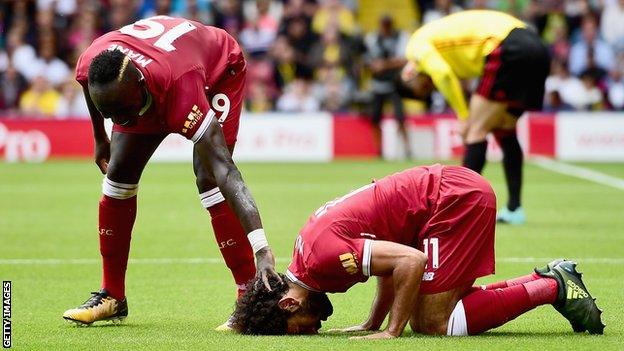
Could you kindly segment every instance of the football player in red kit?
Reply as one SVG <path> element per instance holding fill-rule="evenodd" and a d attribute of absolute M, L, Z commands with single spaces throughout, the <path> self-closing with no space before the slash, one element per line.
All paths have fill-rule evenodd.
<path fill-rule="evenodd" d="M 170 133 L 179 133 L 194 143 L 193 166 L 201 203 L 210 214 L 215 235 L 225 261 L 233 275 L 240 295 L 244 291 L 246 283 L 256 275 L 255 254 L 258 277 L 268 284 L 269 277 L 279 278 L 274 269 L 274 257 L 268 245 L 256 205 L 231 157 L 236 141 L 242 104 L 246 69 L 243 54 L 235 40 L 223 30 L 181 18 L 158 16 L 133 23 L 96 39 L 79 58 L 76 69 L 76 79 L 82 85 L 92 120 L 95 142 L 95 162 L 105 176 L 102 187 L 103 195 L 99 205 L 99 236 L 103 267 L 102 290 L 93 294 L 83 305 L 65 312 L 63 316 L 67 320 L 88 325 L 99 320 L 119 320 L 125 318 L 128 312 L 124 283 L 132 230 L 136 215 L 138 184 L 145 165 L 162 140 Z M 110 141 L 104 129 L 103 118 L 111 118 L 114 124 Z"/>
<path fill-rule="evenodd" d="M 371 276 L 378 276 L 377 293 L 368 319 L 360 325 L 342 331 L 379 331 L 363 338 L 392 338 L 400 336 L 408 322 L 414 332 L 427 334 L 472 335 L 497 327 L 540 305 L 551 304 L 570 321 L 574 330 L 602 334 L 604 326 L 600 318 L 601 312 L 589 294 L 573 261 L 557 260 L 529 275 L 484 286 L 474 286 L 475 279 L 494 273 L 494 233 L 496 217 L 496 200 L 493 190 L 484 178 L 468 168 L 436 165 L 410 169 L 381 179 L 326 204 L 312 215 L 296 239 L 292 260 L 286 272 L 285 282 L 274 282 L 272 291 L 252 282 L 249 289 L 238 302 L 233 318 L 233 329 L 246 334 L 290 334 L 317 333 L 321 322 L 333 313 L 333 309 L 325 293 L 344 292 L 356 283 L 365 281 Z M 389 322 L 384 332 L 378 330 L 389 313 Z"/>

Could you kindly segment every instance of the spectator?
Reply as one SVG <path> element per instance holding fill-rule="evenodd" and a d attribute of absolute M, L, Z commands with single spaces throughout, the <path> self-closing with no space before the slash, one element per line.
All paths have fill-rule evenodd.
<path fill-rule="evenodd" d="M 577 109 L 581 109 L 585 104 L 583 95 L 585 91 L 583 84 L 579 79 L 571 75 L 564 61 L 554 60 L 551 65 L 551 74 L 547 79 L 545 83 L 545 90 L 546 94 L 545 103 L 546 110 L 556 111 Z"/>
<path fill-rule="evenodd" d="M 335 67 L 326 67 L 318 70 L 317 75 L 317 80 L 318 82 L 315 89 L 316 90 L 315 94 L 321 103 L 321 108 L 326 111 L 333 112 L 344 112 L 347 108 L 349 102 L 352 98 L 350 93 L 356 90 L 351 80 L 344 78 L 344 72 Z"/>
<path fill-rule="evenodd" d="M 595 19 L 592 17 L 585 17 L 582 23 L 582 31 L 581 40 L 574 44 L 570 50 L 569 69 L 572 74 L 579 75 L 584 71 L 589 68 L 590 61 L 593 61 L 597 67 L 606 71 L 610 71 L 614 66 L 615 60 L 612 48 L 604 41 L 599 38 Z"/>
<path fill-rule="evenodd" d="M 448 15 L 454 13 L 461 11 L 462 9 L 459 5 L 454 4 L 452 0 L 434 0 L 434 8 L 428 10 L 424 13 L 423 20 L 423 24 L 425 24 Z"/>
<path fill-rule="evenodd" d="M 256 18 L 249 21 L 245 29 L 242 30 L 240 34 L 239 41 L 248 54 L 254 57 L 264 57 L 274 42 L 276 37 L 276 32 L 260 25 L 260 21 Z"/>
<path fill-rule="evenodd" d="M 553 28 L 553 40 L 550 45 L 551 54 L 554 59 L 566 60 L 568 58 L 570 50 L 570 44 L 568 40 L 567 31 L 567 26 L 561 25 Z"/>
<path fill-rule="evenodd" d="M 604 109 L 604 96 L 602 92 L 598 86 L 598 81 L 594 73 L 590 71 L 586 71 L 581 74 L 581 80 L 583 84 L 584 91 L 582 95 L 583 99 L 580 100 L 580 104 L 577 108 L 581 110 L 586 110 L 595 111 Z"/>
<path fill-rule="evenodd" d="M 16 70 L 28 80 L 33 80 L 37 72 L 33 69 L 36 69 L 36 62 L 37 60 L 36 53 L 33 47 L 25 43 L 22 31 L 18 29 L 14 29 L 9 32 L 7 42 L 7 47 L 10 59 Z"/>
<path fill-rule="evenodd" d="M 289 43 L 287 39 L 284 37 L 277 40 L 271 52 L 271 55 L 274 61 L 274 77 L 277 88 L 282 89 L 287 85 L 294 81 L 296 72 L 299 65 L 296 63 L 296 54 L 294 48 Z"/>
<path fill-rule="evenodd" d="M 318 38 L 310 29 L 309 21 L 303 16 L 290 18 L 286 30 L 286 35 L 288 42 L 295 50 L 295 59 L 298 64 L 303 65 L 309 65 L 309 58 L 308 56 L 311 48 L 318 39 Z"/>
<path fill-rule="evenodd" d="M 257 21 L 259 27 L 266 31 L 270 31 L 276 36 L 279 28 L 279 20 L 278 20 L 281 9 L 278 9 L 277 2 L 273 2 L 270 0 L 255 0 L 255 7 L 249 13 L 246 17 Z"/>
<path fill-rule="evenodd" d="M 271 98 L 267 93 L 267 87 L 263 81 L 252 81 L 248 86 L 248 90 L 246 108 L 251 112 L 259 113 L 266 112 L 272 110 L 272 102 Z"/>
<path fill-rule="evenodd" d="M 61 95 L 51 87 L 49 81 L 43 76 L 40 75 L 35 77 L 30 88 L 23 93 L 19 102 L 20 112 L 26 115 L 35 116 L 52 117 L 57 112 Z"/>
<path fill-rule="evenodd" d="M 602 13 L 601 22 L 601 33 L 606 42 L 612 46 L 621 49 L 624 47 L 624 0 L 619 0 L 607 3 Z"/>
<path fill-rule="evenodd" d="M 41 36 L 41 41 L 39 49 L 39 57 L 36 62 L 36 66 L 33 70 L 37 72 L 36 74 L 45 76 L 54 87 L 59 86 L 69 78 L 71 72 L 67 64 L 57 57 L 54 38 L 52 34 L 48 33 Z"/>
<path fill-rule="evenodd" d="M 227 31 L 231 35 L 237 38 L 242 30 L 245 23 L 241 4 L 241 0 L 221 0 L 215 3 L 214 20 L 214 25 Z"/>
<path fill-rule="evenodd" d="M 381 131 L 380 124 L 382 117 L 384 105 L 386 101 L 391 101 L 394 109 L 394 116 L 398 122 L 399 126 L 399 131 L 407 150 L 409 150 L 409 141 L 404 122 L 405 118 L 402 99 L 396 91 L 394 82 L 398 78 L 401 69 L 406 63 L 404 56 L 404 52 L 408 39 L 407 34 L 395 29 L 392 18 L 388 16 L 383 16 L 379 22 L 379 30 L 368 35 L 365 40 L 367 51 L 367 60 L 368 66 L 372 74 L 371 86 L 372 92 L 372 121 L 375 128 L 376 140 L 381 148 Z"/>
<path fill-rule="evenodd" d="M 37 7 L 39 11 L 44 11 L 49 10 L 61 16 L 69 16 L 73 15 L 76 11 L 77 7 L 76 0 L 37 0 Z"/>
<path fill-rule="evenodd" d="M 350 55 L 350 51 L 347 43 L 341 38 L 337 26 L 328 26 L 322 34 L 320 41 L 314 44 L 310 53 L 310 66 L 316 68 L 337 68 L 343 76 L 347 73 L 345 67 L 353 61 Z"/>
<path fill-rule="evenodd" d="M 607 95 L 608 101 L 611 107 L 616 110 L 621 111 L 624 109 L 624 53 L 620 53 L 618 56 L 618 61 L 616 67 L 610 73 L 609 78 L 606 83 L 607 89 Z"/>
<path fill-rule="evenodd" d="M 73 50 L 77 47 L 85 44 L 89 45 L 92 41 L 102 34 L 98 29 L 98 21 L 97 12 L 92 8 L 88 7 L 81 11 L 79 17 L 75 18 L 67 35 L 67 40 L 68 48 Z"/>
<path fill-rule="evenodd" d="M 312 73 L 305 69 L 301 69 L 294 81 L 284 88 L 284 94 L 277 100 L 277 110 L 281 112 L 314 112 L 318 111 L 320 107 L 320 103 L 316 96 L 312 93 Z"/>
<path fill-rule="evenodd" d="M 72 79 L 67 81 L 62 85 L 61 96 L 58 102 L 55 115 L 59 118 L 79 118 L 86 119 L 90 118 L 88 107 L 82 93 L 82 86 Z"/>
<path fill-rule="evenodd" d="M 5 110 L 12 111 L 18 109 L 19 98 L 20 96 L 26 88 L 27 84 L 25 78 L 17 71 L 13 65 L 9 64 L 5 72 L 0 75 L 0 110 Z"/>
<path fill-rule="evenodd" d="M 352 12 L 338 0 L 322 0 L 321 5 L 315 14 L 312 20 L 312 28 L 314 32 L 318 34 L 323 33 L 325 28 L 329 26 L 337 26 L 341 34 L 348 36 L 353 36 L 356 32 L 356 25 L 355 18 Z"/>

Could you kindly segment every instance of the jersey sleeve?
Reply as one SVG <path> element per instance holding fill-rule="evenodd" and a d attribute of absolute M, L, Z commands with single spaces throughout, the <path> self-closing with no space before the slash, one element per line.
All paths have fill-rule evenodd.
<path fill-rule="evenodd" d="M 204 89 L 205 85 L 204 73 L 198 70 L 194 70 L 186 73 L 181 76 L 173 83 L 167 100 L 168 110 L 166 118 L 168 127 L 170 132 L 177 133 L 196 143 L 203 135 L 207 129 L 209 124 L 214 117 L 214 113 L 210 108 Z"/>
<path fill-rule="evenodd" d="M 333 292 L 344 292 L 353 285 L 357 283 L 366 281 L 370 275 L 371 249 L 370 250 L 372 241 L 368 239 L 350 238 L 334 235 L 332 240 L 327 239 L 322 241 L 322 247 L 317 247 L 313 248 L 313 253 L 309 258 L 309 262 L 308 273 L 311 279 L 316 282 L 322 291 Z"/>

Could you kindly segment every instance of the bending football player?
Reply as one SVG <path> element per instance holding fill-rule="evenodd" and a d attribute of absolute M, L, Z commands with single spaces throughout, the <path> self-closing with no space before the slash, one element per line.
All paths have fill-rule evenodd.
<path fill-rule="evenodd" d="M 223 30 L 181 18 L 157 16 L 138 21 L 104 35 L 93 42 L 79 58 L 76 69 L 76 78 L 82 86 L 92 120 L 95 143 L 95 162 L 105 176 L 102 187 L 103 194 L 99 206 L 99 239 L 103 265 L 101 290 L 93 294 L 82 306 L 66 311 L 62 316 L 67 320 L 85 325 L 104 320 L 122 320 L 128 315 L 125 287 L 125 277 L 133 225 L 136 217 L 138 185 L 143 170 L 151 156 L 163 139 L 170 133 L 180 134 L 193 142 L 193 165 L 201 204 L 210 214 L 216 239 L 226 264 L 231 271 L 240 295 L 244 290 L 246 283 L 256 275 L 255 254 L 258 274 L 268 284 L 268 277 L 278 278 L 274 268 L 274 258 L 265 236 L 256 204 L 231 156 L 237 139 L 246 73 L 246 63 L 242 52 L 235 39 Z M 103 120 L 110 117 L 114 124 L 111 140 L 105 133 Z M 229 329 L 226 322 L 220 329 Z"/>
<path fill-rule="evenodd" d="M 285 283 L 274 282 L 276 287 L 271 292 L 260 284 L 252 285 L 239 301 L 233 316 L 233 328 L 244 334 L 314 334 L 332 313 L 332 307 L 325 293 L 345 292 L 356 283 L 365 281 L 371 276 L 378 276 L 377 293 L 368 319 L 360 325 L 348 328 L 342 331 L 378 331 L 389 313 L 387 329 L 362 338 L 392 338 L 400 336 L 408 322 L 414 332 L 426 334 L 474 335 L 499 326 L 540 305 L 551 304 L 571 323 L 574 331 L 602 334 L 601 313 L 571 261 L 556 260 L 528 275 L 483 286 L 474 286 L 475 279 L 494 273 L 494 233 L 496 217 L 496 198 L 489 183 L 474 171 L 461 167 L 435 165 L 414 168 L 383 178 L 324 205 L 312 215 L 296 239 L 292 260 L 286 272 Z"/>

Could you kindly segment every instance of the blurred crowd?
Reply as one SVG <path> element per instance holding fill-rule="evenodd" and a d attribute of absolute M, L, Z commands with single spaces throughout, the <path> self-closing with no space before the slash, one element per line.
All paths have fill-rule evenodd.
<path fill-rule="evenodd" d="M 393 83 L 403 62 L 404 49 L 411 30 L 422 24 L 464 9 L 489 8 L 511 13 L 534 26 L 552 50 L 551 74 L 546 83 L 545 109 L 551 111 L 584 110 L 624 110 L 624 0 L 479 0 L 457 1 L 445 0 L 413 1 L 412 27 L 399 29 L 391 16 L 379 13 L 377 27 L 365 31 L 358 21 L 359 6 L 368 6 L 366 0 L 104 0 L 3 0 L 0 7 L 0 117 L 89 118 L 81 87 L 73 80 L 73 68 L 79 55 L 96 37 L 142 18 L 157 15 L 181 16 L 223 28 L 238 39 L 249 59 L 246 110 L 257 112 L 275 111 L 296 112 L 330 111 L 335 112 L 372 112 L 383 109 L 384 103 L 393 107 L 395 114 L 403 114 L 403 103 L 393 95 Z M 434 95 L 431 100 L 416 109 L 420 112 L 443 112 L 448 109 L 441 97 Z"/>

